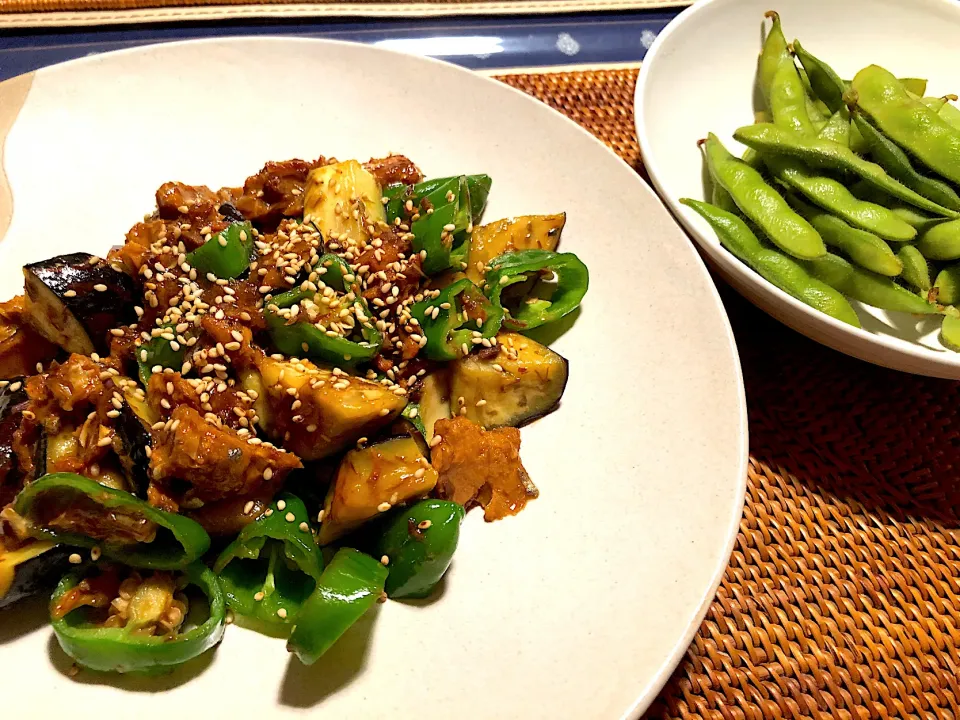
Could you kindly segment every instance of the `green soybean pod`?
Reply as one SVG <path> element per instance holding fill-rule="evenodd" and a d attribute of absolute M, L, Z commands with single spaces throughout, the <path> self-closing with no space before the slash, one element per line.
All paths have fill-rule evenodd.
<path fill-rule="evenodd" d="M 942 344 L 949 349 L 953 351 L 960 351 L 960 318 L 952 315 L 944 315 L 941 327 L 940 338 Z"/>
<path fill-rule="evenodd" d="M 921 97 L 925 94 L 928 82 L 926 79 L 914 78 L 899 78 L 900 82 L 907 91 Z"/>
<path fill-rule="evenodd" d="M 860 328 L 859 319 L 847 300 L 839 292 L 814 278 L 796 261 L 780 252 L 763 246 L 748 225 L 739 217 L 707 203 L 683 197 L 680 202 L 691 208 L 703 217 L 715 231 L 723 247 L 769 282 L 800 301 L 836 319 Z"/>
<path fill-rule="evenodd" d="M 816 95 L 826 106 L 830 111 L 835 113 L 844 107 L 843 94 L 846 89 L 846 85 L 829 65 L 805 50 L 796 38 L 792 44 L 793 51 L 808 77 L 810 85 Z"/>
<path fill-rule="evenodd" d="M 856 103 L 882 132 L 928 167 L 947 179 L 956 182 L 960 182 L 960 131 L 950 125 L 923 103 L 909 96 L 901 83 L 888 71 L 876 65 L 871 65 L 857 73 L 850 88 L 855 92 Z"/>
<path fill-rule="evenodd" d="M 885 276 L 896 277 L 902 272 L 903 266 L 888 244 L 879 237 L 871 233 L 851 226 L 841 219 L 794 196 L 787 198 L 801 215 L 808 219 L 821 236 L 826 244 L 840 250 L 854 262 L 864 268 Z"/>
<path fill-rule="evenodd" d="M 812 202 L 838 216 L 850 224 L 895 242 L 905 242 L 916 238 L 917 231 L 894 213 L 881 205 L 858 199 L 840 182 L 811 170 L 794 159 L 775 156 L 766 157 L 767 164 L 774 176 L 783 183 L 803 195 Z"/>
<path fill-rule="evenodd" d="M 889 278 L 878 275 L 853 265 L 846 260 L 829 252 L 825 257 L 808 261 L 802 263 L 814 276 L 849 297 L 871 306 L 886 310 L 904 312 L 915 314 L 936 314 L 939 308 L 897 284 Z"/>
<path fill-rule="evenodd" d="M 850 146 L 850 136 L 851 126 L 848 113 L 842 109 L 833 113 L 818 133 L 818 138 L 838 143 L 845 146 Z"/>
<path fill-rule="evenodd" d="M 738 214 L 739 210 L 729 193 L 722 187 L 718 183 L 714 182 L 711 189 L 711 201 L 713 205 L 729 213 Z"/>
<path fill-rule="evenodd" d="M 904 245 L 897 251 L 897 256 L 901 263 L 903 268 L 900 276 L 903 281 L 920 291 L 927 292 L 932 286 L 929 263 L 914 245 Z"/>
<path fill-rule="evenodd" d="M 954 220 L 934 225 L 920 234 L 916 245 L 919 251 L 929 260 L 952 260 L 960 258 L 960 220 Z"/>
<path fill-rule="evenodd" d="M 854 123 L 869 145 L 871 157 L 894 178 L 918 193 L 943 206 L 953 210 L 960 210 L 960 197 L 947 183 L 921 174 L 915 170 L 908 157 L 899 146 L 886 137 L 857 111 L 851 114 Z"/>
<path fill-rule="evenodd" d="M 821 238 L 809 223 L 792 210 L 780 194 L 766 182 L 760 173 L 728 152 L 716 136 L 711 133 L 703 143 L 707 165 L 713 179 L 729 193 L 742 213 L 761 229 L 772 242 L 789 254 L 801 259 L 820 257 L 826 253 L 826 248 Z"/>
<path fill-rule="evenodd" d="M 839 144 L 798 133 L 776 125 L 763 123 L 739 128 L 734 132 L 734 139 L 765 154 L 780 154 L 798 158 L 811 166 L 835 170 L 860 177 L 881 191 L 928 212 L 946 217 L 959 217 L 960 213 L 944 207 L 913 191 L 886 173 L 881 166 L 863 159 L 850 149 Z"/>
<path fill-rule="evenodd" d="M 937 290 L 936 300 L 938 303 L 946 305 L 953 305 L 960 302 L 960 264 L 955 264 L 944 267 L 938 274 L 933 286 Z"/>
<path fill-rule="evenodd" d="M 775 11 L 766 12 L 765 17 L 772 19 L 772 26 L 765 40 L 760 54 L 757 77 L 759 86 L 774 123 L 807 134 L 816 134 L 808 112 L 808 96 L 783 34 L 779 15 Z"/>
<path fill-rule="evenodd" d="M 960 110 L 950 102 L 945 102 L 938 111 L 939 117 L 956 129 L 960 130 Z"/>

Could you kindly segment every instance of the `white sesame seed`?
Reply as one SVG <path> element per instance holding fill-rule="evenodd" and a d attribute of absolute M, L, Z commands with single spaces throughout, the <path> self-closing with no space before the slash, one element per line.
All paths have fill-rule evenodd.
<path fill-rule="evenodd" d="M 264 596 L 264 592 L 262 591 L 258 591 L 258 592 L 254 594 L 254 600 L 258 602 L 263 600 Z"/>
<path fill-rule="evenodd" d="M 422 478 L 425 474 L 425 468 L 421 468 L 414 472 L 414 477 L 418 479 Z"/>
<path fill-rule="evenodd" d="M 107 290 L 107 286 L 99 283 L 94 285 L 94 289 L 98 292 L 106 292 Z"/>
<path fill-rule="evenodd" d="M 423 520 L 418 524 L 418 528 L 422 530 L 428 529 L 432 526 L 432 522 L 429 520 Z"/>
<path fill-rule="evenodd" d="M 252 511 L 254 506 L 254 502 L 252 500 L 247 502 L 244 506 L 243 510 L 243 514 L 248 515 Z"/>
<path fill-rule="evenodd" d="M 91 549 L 90 554 L 91 560 L 95 562 L 98 561 L 101 556 L 101 550 L 99 546 L 95 546 Z"/>
<path fill-rule="evenodd" d="M 73 553 L 68 556 L 69 563 L 74 564 L 80 564 L 82 561 L 82 557 L 77 553 Z"/>
<path fill-rule="evenodd" d="M 282 499 L 277 502 L 277 509 L 282 511 L 286 509 L 286 502 Z"/>
<path fill-rule="evenodd" d="M 385 566 L 389 565 L 389 561 L 390 561 L 389 557 L 387 555 L 383 555 L 380 559 L 381 564 Z"/>
<path fill-rule="evenodd" d="M 392 506 L 389 502 L 381 502 L 377 507 L 378 512 L 385 512 L 390 510 Z"/>
<path fill-rule="evenodd" d="M 76 291 L 72 290 L 67 290 L 64 294 L 65 297 L 71 298 L 76 296 Z"/>
<path fill-rule="evenodd" d="M 310 529 L 308 524 L 304 521 L 299 524 L 299 529 L 304 532 L 309 532 Z"/>
<path fill-rule="evenodd" d="M 277 612 L 277 614 L 281 619 L 285 619 L 287 616 L 287 610 L 283 608 L 279 608 L 276 612 Z"/>
<path fill-rule="evenodd" d="M 318 513 L 317 518 L 317 522 L 322 524 L 325 513 L 325 510 L 321 509 Z"/>
<path fill-rule="evenodd" d="M 287 512 L 284 518 L 287 522 L 294 522 L 295 520 L 295 515 L 291 512 Z"/>
<path fill-rule="evenodd" d="M 442 440 L 442 436 L 438 434 L 436 435 L 434 435 L 434 436 L 430 442 L 430 447 L 432 448 L 437 446 Z"/>
<path fill-rule="evenodd" d="M 268 481 L 272 479 L 274 473 L 271 468 L 267 467 L 263 472 L 263 476 L 264 480 Z M 284 501 L 279 501 L 282 502 Z M 279 502 L 278 505 L 279 507 Z"/>

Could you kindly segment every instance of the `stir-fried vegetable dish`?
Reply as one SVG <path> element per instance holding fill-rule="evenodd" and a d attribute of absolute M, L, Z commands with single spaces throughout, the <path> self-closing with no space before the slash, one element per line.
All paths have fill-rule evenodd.
<path fill-rule="evenodd" d="M 0 305 L 0 579 L 0 607 L 53 588 L 49 617 L 60 645 L 79 667 L 97 671 L 157 673 L 196 657 L 219 643 L 230 621 L 281 638 L 303 663 L 312 664 L 372 605 L 387 598 L 426 598 L 450 567 L 467 510 L 478 505 L 488 522 L 519 513 L 539 493 L 520 458 L 519 426 L 556 409 L 567 383 L 568 361 L 526 333 L 575 312 L 588 289 L 588 268 L 572 253 L 558 251 L 565 215 L 534 215 L 481 224 L 493 180 L 484 174 L 427 179 L 409 159 L 395 155 L 365 163 L 333 160 L 270 162 L 240 187 L 219 189 L 165 182 L 156 193 L 157 206 L 104 259 L 80 251 L 26 265 L 24 293 Z"/>

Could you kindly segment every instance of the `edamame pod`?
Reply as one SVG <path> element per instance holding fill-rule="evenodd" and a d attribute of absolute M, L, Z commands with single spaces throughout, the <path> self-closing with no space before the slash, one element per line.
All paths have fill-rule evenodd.
<path fill-rule="evenodd" d="M 806 134 L 816 134 L 807 109 L 807 93 L 784 37 L 779 16 L 776 12 L 770 11 L 764 15 L 773 20 L 772 26 L 765 40 L 758 63 L 758 80 L 760 88 L 775 124 Z"/>
<path fill-rule="evenodd" d="M 953 220 L 935 225 L 921 233 L 917 245 L 918 250 L 929 260 L 952 260 L 960 258 L 960 220 Z"/>
<path fill-rule="evenodd" d="M 917 233 L 915 229 L 885 207 L 856 198 L 843 184 L 832 178 L 819 175 L 796 160 L 779 156 L 769 156 L 766 162 L 771 171 L 780 181 L 799 192 L 820 207 L 830 211 L 850 224 L 895 242 L 905 242 L 913 239 Z M 820 233 L 819 229 L 814 223 L 814 228 Z"/>
<path fill-rule="evenodd" d="M 856 93 L 856 103 L 882 132 L 928 167 L 952 182 L 960 182 L 960 131 L 954 128 L 921 102 L 910 97 L 900 82 L 888 71 L 876 65 L 871 65 L 857 73 L 850 88 Z"/>
<path fill-rule="evenodd" d="M 826 248 L 821 238 L 810 224 L 792 210 L 780 194 L 764 181 L 759 172 L 729 153 L 716 136 L 711 133 L 704 143 L 706 161 L 711 175 L 731 196 L 744 215 L 756 224 L 771 241 L 786 252 L 800 259 L 818 258 L 826 253 Z"/>
<path fill-rule="evenodd" d="M 947 119 L 946 114 L 942 111 L 948 104 L 948 100 L 952 99 L 956 100 L 958 96 L 952 95 L 937 97 L 916 97 L 913 99 L 918 99 L 926 106 L 933 111 L 941 115 L 945 121 Z"/>
<path fill-rule="evenodd" d="M 880 190 L 907 203 L 937 215 L 948 217 L 959 217 L 960 213 L 942 206 L 918 194 L 887 174 L 881 166 L 863 159 L 850 149 L 838 144 L 800 134 L 772 124 L 758 124 L 739 128 L 734 134 L 734 138 L 762 153 L 786 155 L 800 159 L 812 166 L 836 170 L 858 176 Z"/>
<path fill-rule="evenodd" d="M 923 96 L 926 91 L 928 82 L 926 79 L 914 78 L 899 78 L 901 83 L 907 91 L 919 96 Z"/>
<path fill-rule="evenodd" d="M 850 141 L 850 132 L 851 128 L 848 114 L 843 108 L 832 115 L 818 133 L 818 138 L 838 143 L 849 147 Z"/>
<path fill-rule="evenodd" d="M 903 281 L 920 291 L 927 292 L 932 286 L 930 275 L 929 265 L 927 261 L 916 247 L 912 245 L 904 245 L 898 250 L 897 257 L 901 262 L 903 269 L 900 276 Z"/>
<path fill-rule="evenodd" d="M 718 184 L 714 182 L 711 189 L 711 200 L 713 205 L 729 213 L 738 214 L 739 210 L 729 193 Z"/>
<path fill-rule="evenodd" d="M 828 253 L 825 257 L 801 263 L 813 276 L 847 296 L 868 305 L 886 310 L 904 312 L 915 314 L 934 314 L 938 312 L 938 308 L 887 278 L 857 267 L 837 255 Z"/>
<path fill-rule="evenodd" d="M 691 208 L 703 217 L 716 232 L 722 246 L 772 284 L 804 303 L 838 320 L 860 328 L 859 319 L 846 299 L 837 291 L 812 277 L 803 267 L 791 258 L 775 250 L 763 246 L 757 237 L 745 222 L 735 215 L 703 202 L 684 198 L 679 201 Z"/>
<path fill-rule="evenodd" d="M 960 351 L 960 318 L 950 315 L 944 315 L 941 328 L 940 337 L 941 343 L 950 350 L 956 351 Z"/>
<path fill-rule="evenodd" d="M 855 263 L 866 269 L 885 276 L 894 277 L 899 275 L 903 269 L 902 264 L 886 242 L 872 233 L 850 226 L 841 219 L 807 203 L 795 197 L 787 197 L 792 205 L 813 225 L 827 245 L 840 249 Z"/>
<path fill-rule="evenodd" d="M 852 113 L 853 121 L 868 144 L 871 157 L 893 177 L 911 189 L 937 203 L 952 210 L 960 210 L 960 196 L 946 183 L 931 177 L 924 176 L 915 170 L 905 152 L 864 118 L 858 110 Z"/>
<path fill-rule="evenodd" d="M 960 301 L 960 264 L 954 264 L 945 267 L 938 273 L 933 287 L 937 290 L 936 301 L 941 304 L 948 305 L 953 305 Z"/>
<path fill-rule="evenodd" d="M 844 107 L 843 95 L 847 86 L 829 65 L 814 56 L 805 50 L 798 40 L 793 40 L 792 47 L 794 52 L 806 73 L 812 88 L 819 99 L 834 113 Z"/>
<path fill-rule="evenodd" d="M 938 111 L 938 116 L 955 129 L 960 130 L 960 109 L 959 109 L 944 98 L 944 102 L 940 107 Z M 955 101 L 957 96 L 952 96 Z M 923 100 L 926 104 L 926 99 Z"/>

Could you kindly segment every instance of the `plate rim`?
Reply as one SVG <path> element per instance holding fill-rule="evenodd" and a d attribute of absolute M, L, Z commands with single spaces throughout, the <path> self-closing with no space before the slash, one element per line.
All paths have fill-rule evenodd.
<path fill-rule="evenodd" d="M 706 9 L 717 5 L 734 4 L 742 0 L 700 0 L 679 13 L 658 35 L 647 52 L 640 69 L 634 95 L 634 120 L 642 158 L 652 182 L 664 203 L 699 248 L 728 276 L 749 287 L 768 304 L 779 306 L 793 316 L 794 323 L 777 316 L 769 309 L 744 293 L 735 283 L 730 282 L 736 291 L 775 319 L 820 344 L 869 363 L 919 375 L 951 379 L 960 379 L 960 353 L 939 353 L 914 342 L 905 346 L 893 335 L 875 334 L 847 324 L 814 309 L 777 287 L 745 265 L 722 247 L 705 221 L 692 210 L 681 204 L 665 187 L 656 151 L 640 120 L 652 105 L 645 97 L 656 60 L 674 35 Z M 912 0 L 948 9 L 960 19 L 960 6 L 950 0 Z M 889 358 L 877 357 L 876 351 L 888 352 Z"/>
<path fill-rule="evenodd" d="M 676 249 L 686 254 L 704 283 L 718 313 L 726 343 L 725 353 L 731 362 L 736 388 L 737 433 L 739 449 L 735 483 L 733 487 L 734 501 L 726 527 L 726 541 L 710 580 L 685 631 L 662 661 L 659 670 L 648 679 L 646 688 L 637 680 L 636 698 L 621 715 L 622 720 L 639 719 L 654 701 L 680 663 L 701 625 L 722 581 L 737 541 L 746 500 L 746 484 L 749 461 L 749 432 L 745 385 L 736 339 L 725 307 L 706 264 L 694 246 L 682 241 Z M 462 75 L 476 78 L 522 98 L 532 107 L 552 115 L 588 139 L 609 159 L 615 161 L 633 189 L 624 193 L 644 193 L 666 213 L 667 219 L 677 225 L 676 217 L 654 189 L 624 160 L 598 137 L 567 116 L 539 99 L 493 77 L 444 60 L 358 42 L 326 38 L 290 37 L 266 34 L 254 36 L 233 36 L 150 43 L 72 59 L 40 68 L 0 83 L 0 90 L 4 83 L 33 74 L 37 76 L 55 73 L 66 67 L 103 62 L 105 58 L 151 52 L 160 48 L 203 45 L 265 45 L 278 42 L 348 47 L 386 56 L 399 56 L 454 70 Z M 8 138 L 4 137 L 0 141 L 4 146 Z"/>

